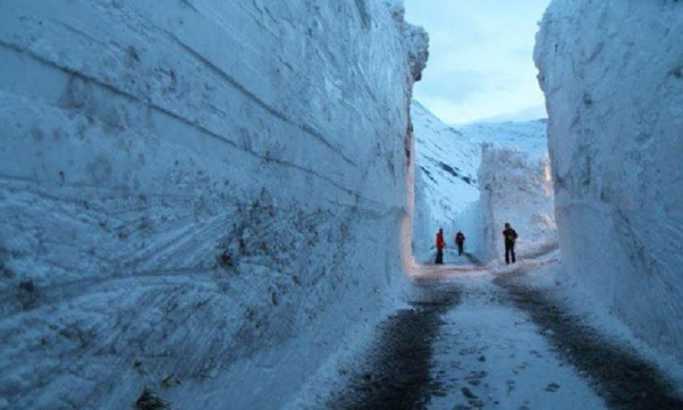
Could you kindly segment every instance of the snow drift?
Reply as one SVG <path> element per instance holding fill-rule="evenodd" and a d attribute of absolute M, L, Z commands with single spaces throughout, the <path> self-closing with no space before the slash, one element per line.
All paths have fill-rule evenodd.
<path fill-rule="evenodd" d="M 683 127 L 683 4 L 675 1 L 561 1 L 555 0 L 545 15 L 537 41 L 535 59 L 540 71 L 539 79 L 546 96 L 550 116 L 549 135 L 562 254 L 567 273 L 574 276 L 602 303 L 627 323 L 637 335 L 661 351 L 669 352 L 683 360 L 683 285 L 681 281 L 683 262 L 683 148 L 681 134 Z"/>
<path fill-rule="evenodd" d="M 178 408 L 277 408 L 312 374 L 352 323 L 361 323 L 386 301 L 380 295 L 401 279 L 401 222 L 407 218 L 406 173 L 412 161 L 409 110 L 411 88 L 426 60 L 426 33 L 405 24 L 400 7 L 382 2 L 236 2 L 184 0 L 169 3 L 108 1 L 1 2 L 0 7 L 0 202 L 1 232 L 0 409 L 128 408 L 147 385 Z"/>

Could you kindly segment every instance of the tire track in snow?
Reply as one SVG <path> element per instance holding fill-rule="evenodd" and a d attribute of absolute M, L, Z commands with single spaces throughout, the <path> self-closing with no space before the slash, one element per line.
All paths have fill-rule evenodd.
<path fill-rule="evenodd" d="M 632 352 L 608 339 L 585 323 L 578 317 L 569 313 L 556 303 L 547 292 L 523 284 L 521 273 L 495 278 L 494 283 L 507 291 L 516 307 L 528 313 L 532 320 L 542 329 L 545 336 L 559 351 L 582 375 L 587 376 L 595 383 L 596 392 L 604 397 L 610 408 L 628 410 L 646 410 L 650 409 L 667 410 L 683 409 L 683 399 L 676 396 L 675 388 L 658 369 Z"/>
<path fill-rule="evenodd" d="M 383 321 L 378 328 L 379 334 L 367 355 L 369 359 L 358 365 L 350 375 L 347 387 L 329 400 L 326 407 L 332 409 L 350 409 L 367 410 L 384 408 L 397 410 L 406 409 L 426 409 L 432 394 L 440 392 L 440 386 L 431 378 L 432 356 L 432 347 L 442 322 L 441 315 L 455 306 L 460 302 L 459 290 L 450 285 L 434 283 L 416 284 L 417 294 L 410 303 L 413 308 L 400 310 Z"/>

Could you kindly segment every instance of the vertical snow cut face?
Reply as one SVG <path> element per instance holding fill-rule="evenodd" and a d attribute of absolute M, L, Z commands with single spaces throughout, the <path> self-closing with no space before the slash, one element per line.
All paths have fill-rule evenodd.
<path fill-rule="evenodd" d="M 537 41 L 535 59 L 540 71 L 539 79 L 546 96 L 550 116 L 549 133 L 561 246 L 567 273 L 574 276 L 600 301 L 631 326 L 634 332 L 657 348 L 683 358 L 683 285 L 681 279 L 683 263 L 683 142 L 683 60 L 683 4 L 675 1 L 648 1 L 628 0 L 616 2 L 566 1 L 555 0 L 545 15 Z"/>
<path fill-rule="evenodd" d="M 480 147 L 469 138 L 443 122 L 418 102 L 413 100 L 411 111 L 416 137 L 416 177 L 415 186 L 416 214 L 413 220 L 414 229 L 413 246 L 417 260 L 422 263 L 433 259 L 434 235 L 439 228 L 443 228 L 450 240 L 456 225 L 470 234 L 471 230 L 463 222 L 473 219 L 463 215 L 467 209 L 474 208 L 479 196 L 476 174 Z M 476 235 L 472 234 L 468 236 L 468 245 L 473 245 L 476 241 Z"/>
<path fill-rule="evenodd" d="M 503 259 L 504 239 L 502 233 L 505 223 L 510 223 L 519 236 L 516 246 L 517 256 L 522 257 L 538 255 L 557 248 L 558 236 L 554 213 L 554 195 L 551 181 L 549 160 L 547 156 L 537 157 L 522 151 L 485 144 L 482 148 L 481 164 L 478 175 L 481 191 L 480 203 L 482 215 L 483 243 L 484 248 L 481 253 L 484 259 Z"/>
<path fill-rule="evenodd" d="M 159 6 L 151 1 L 1 2 L 0 11 L 0 215 L 4 223 L 0 239 L 0 369 L 0 408 L 123 408 L 134 402 L 145 385 L 161 393 L 176 408 L 278 408 L 318 366 L 349 326 L 376 311 L 384 303 L 380 295 L 400 279 L 400 226 L 407 213 L 406 173 L 409 165 L 409 107 L 411 88 L 426 60 L 426 34 L 404 22 L 399 6 L 374 1 L 336 2 L 227 2 L 215 0 L 182 0 Z"/>

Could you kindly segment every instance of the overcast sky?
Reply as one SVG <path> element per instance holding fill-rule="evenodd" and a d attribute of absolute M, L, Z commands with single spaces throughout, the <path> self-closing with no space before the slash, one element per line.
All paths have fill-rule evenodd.
<path fill-rule="evenodd" d="M 422 81 L 416 84 L 414 97 L 447 123 L 461 123 L 482 120 L 525 120 L 546 117 L 543 98 L 536 79 L 537 72 L 532 59 L 535 33 L 538 29 L 538 23 L 551 0 L 405 0 L 407 21 L 423 26 L 430 34 L 430 56 Z"/>

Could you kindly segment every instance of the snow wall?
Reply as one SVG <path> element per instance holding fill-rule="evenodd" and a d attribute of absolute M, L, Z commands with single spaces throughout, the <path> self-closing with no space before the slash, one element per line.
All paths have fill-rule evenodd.
<path fill-rule="evenodd" d="M 426 61 L 427 34 L 404 23 L 401 5 L 377 1 L 252 1 L 187 0 L 163 2 L 107 0 L 4 1 L 0 4 L 0 213 L 4 225 L 0 236 L 0 409 L 127 409 L 148 385 L 178 409 L 279 408 L 334 350 L 352 323 L 362 323 L 388 302 L 385 296 L 402 282 L 401 243 L 409 210 L 406 182 L 413 159 L 409 120 L 410 91 Z"/>
<path fill-rule="evenodd" d="M 481 189 L 480 203 L 482 239 L 481 259 L 486 260 L 504 260 L 504 240 L 502 234 L 505 223 L 510 223 L 519 235 L 515 250 L 518 258 L 535 256 L 556 248 L 558 243 L 557 227 L 555 222 L 552 181 L 549 161 L 547 157 L 538 157 L 527 152 L 486 144 L 482 146 L 481 162 L 478 178 Z"/>
<path fill-rule="evenodd" d="M 470 223 L 469 210 L 474 209 L 479 196 L 479 191 L 476 179 L 476 171 L 479 163 L 480 149 L 478 143 L 472 142 L 468 136 L 445 124 L 417 101 L 413 101 L 411 111 L 416 143 L 416 175 L 415 180 L 416 190 L 415 199 L 417 203 L 415 216 L 413 220 L 414 231 L 413 246 L 415 257 L 419 262 L 426 263 L 433 262 L 435 251 L 435 235 L 439 228 L 443 227 L 449 248 L 454 246 L 454 235 L 459 230 L 463 230 L 467 236 L 467 250 L 473 252 L 478 248 L 478 235 L 474 234 Z"/>
<path fill-rule="evenodd" d="M 683 2 L 663 0 L 655 1 L 625 0 L 621 1 L 555 0 L 544 17 L 535 52 L 535 59 L 540 71 L 539 80 L 547 98 L 550 144 L 562 254 L 567 274 L 575 276 L 584 287 L 633 329 L 634 333 L 661 351 L 670 353 L 683 360 L 683 165 L 683 59 Z"/>

